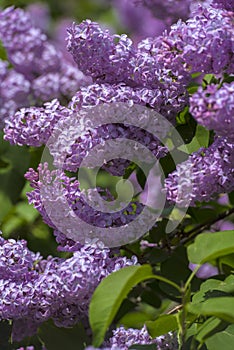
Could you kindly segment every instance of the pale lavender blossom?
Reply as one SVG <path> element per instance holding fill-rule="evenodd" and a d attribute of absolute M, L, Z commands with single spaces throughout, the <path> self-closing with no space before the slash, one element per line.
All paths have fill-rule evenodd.
<path fill-rule="evenodd" d="M 155 349 L 160 350 L 174 350 L 178 348 L 178 341 L 175 334 L 171 333 L 166 334 L 153 339 L 149 334 L 145 326 L 140 329 L 136 329 L 130 328 L 126 329 L 121 326 L 113 331 L 112 337 L 104 343 L 104 346 L 99 349 L 97 349 L 92 346 L 87 347 L 85 350 L 128 350 L 131 346 L 136 345 L 146 345 L 155 344 Z"/>
<path fill-rule="evenodd" d="M 32 107 L 24 108 L 20 110 L 14 115 L 10 118 L 6 120 L 5 131 L 5 139 L 11 143 L 21 145 L 25 144 L 38 147 L 46 143 L 51 134 L 53 127 L 58 121 L 61 117 L 65 118 L 68 117 L 71 112 L 68 108 L 61 106 L 58 100 L 55 99 L 50 102 L 45 103 L 43 107 Z"/>
<path fill-rule="evenodd" d="M 25 241 L 5 240 L 0 237 L 0 320 L 8 319 L 13 321 L 13 331 L 12 335 L 14 340 L 18 341 L 27 336 L 33 335 L 41 324 L 51 317 L 58 327 L 70 327 L 79 321 L 87 317 L 89 301 L 93 292 L 102 279 L 114 271 L 116 271 L 125 266 L 129 266 L 137 263 L 136 259 L 129 260 L 125 257 L 110 257 L 110 250 L 97 243 L 92 243 L 83 246 L 68 259 L 55 258 L 49 257 L 45 260 L 37 253 L 33 253 L 28 250 Z"/>
<path fill-rule="evenodd" d="M 234 137 L 234 82 L 230 83 L 224 83 L 221 88 L 214 84 L 208 85 L 204 91 L 200 86 L 197 92 L 190 97 L 190 112 L 197 121 L 199 123 L 209 129 L 215 131 L 217 135 L 225 137 L 231 141 Z"/>
<path fill-rule="evenodd" d="M 225 138 L 217 138 L 211 146 L 207 148 L 203 148 L 189 156 L 188 160 L 182 163 L 178 164 L 175 171 L 169 174 L 168 178 L 165 179 L 165 190 L 168 201 L 176 203 L 182 207 L 189 203 L 193 207 L 197 202 L 208 201 L 216 195 L 222 193 L 230 193 L 234 188 L 234 159 L 233 144 L 229 143 Z"/>
<path fill-rule="evenodd" d="M 148 47 L 152 47 L 154 56 L 157 61 L 169 68 L 174 72 L 178 71 L 182 73 L 187 71 L 191 73 L 198 72 L 218 74 L 225 72 L 232 73 L 234 65 L 233 44 L 233 28 L 232 13 L 227 11 L 207 6 L 197 6 L 194 10 L 189 19 L 185 22 L 181 20 L 171 26 L 170 31 L 163 33 L 163 35 L 155 39 L 150 39 Z M 143 46 L 140 42 L 138 46 Z"/>
<path fill-rule="evenodd" d="M 102 30 L 98 23 L 92 22 L 89 20 L 84 20 L 81 24 L 77 25 L 74 24 L 68 31 L 68 43 L 67 47 L 78 67 L 85 75 L 91 76 L 97 82 L 117 83 L 119 82 L 128 80 L 131 74 L 129 62 L 134 52 L 132 40 L 125 35 L 111 35 L 108 30 Z"/>
<path fill-rule="evenodd" d="M 201 279 L 206 279 L 219 274 L 218 268 L 208 263 L 205 263 L 200 267 L 196 273 L 196 276 Z M 192 271 L 194 271 L 195 267 L 196 269 L 198 265 L 197 264 L 189 263 L 189 269 Z"/>
<path fill-rule="evenodd" d="M 56 230 L 58 230 L 56 223 L 61 221 L 64 210 L 62 209 L 63 201 L 61 203 L 61 190 L 63 198 L 66 198 L 68 204 L 74 213 L 76 215 L 82 220 L 90 224 L 101 228 L 112 227 L 118 227 L 127 224 L 136 218 L 141 212 L 143 208 L 142 204 L 135 201 L 131 202 L 122 208 L 120 206 L 119 210 L 109 213 L 104 211 L 104 208 L 100 207 L 96 210 L 88 204 L 86 199 L 86 195 L 81 191 L 79 182 L 74 178 L 69 178 L 63 171 L 57 170 L 50 171 L 47 164 L 39 164 L 38 171 L 31 169 L 24 175 L 30 182 L 31 186 L 34 190 L 28 193 L 28 197 L 29 203 L 34 205 L 34 206 L 40 213 L 44 221 L 50 226 Z M 53 220 L 49 216 L 44 205 L 45 200 L 47 204 L 52 201 L 54 209 L 56 207 L 54 211 Z M 103 192 L 104 199 L 108 199 L 109 194 L 105 190 L 97 189 L 100 194 Z M 90 199 L 95 200 L 92 190 L 89 194 Z M 54 198 L 51 198 L 50 193 L 54 193 Z M 99 202 L 97 205 L 101 205 Z"/>

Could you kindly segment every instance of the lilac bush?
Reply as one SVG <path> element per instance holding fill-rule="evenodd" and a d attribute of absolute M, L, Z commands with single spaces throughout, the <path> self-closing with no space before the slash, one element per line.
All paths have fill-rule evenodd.
<path fill-rule="evenodd" d="M 7 324 L 6 349 L 32 350 L 40 348 L 49 350 L 63 338 L 57 350 L 63 349 L 75 335 L 74 347 L 89 350 L 127 350 L 139 346 L 146 349 L 210 349 L 216 335 L 221 343 L 225 342 L 225 335 L 233 325 L 234 314 L 226 302 L 233 303 L 233 226 L 234 154 L 233 135 L 234 129 L 233 72 L 234 68 L 233 5 L 230 0 L 196 1 L 127 1 L 111 2 L 130 34 L 115 34 L 115 29 L 89 19 L 68 26 L 65 47 L 55 43 L 50 32 L 48 8 L 35 4 L 25 9 L 10 7 L 0 10 L 0 39 L 4 54 L 0 53 L 0 126 L 5 136 L 0 145 L 0 199 L 7 207 L 0 214 L 1 225 L 7 230 L 0 237 L 0 328 Z M 110 146 L 97 176 L 101 184 L 93 188 L 87 171 L 85 178 L 88 189 L 82 187 L 79 172 L 86 157 L 109 141 L 120 141 L 123 145 L 123 138 L 135 142 L 132 151 L 141 152 L 138 143 L 149 151 L 164 176 L 152 173 L 153 166 L 145 155 L 143 172 L 126 149 L 117 160 L 114 156 L 114 146 Z M 142 234 L 142 239 L 133 241 L 134 232 L 127 231 L 130 224 L 138 219 L 140 228 L 147 224 L 141 216 L 146 207 L 150 212 L 158 211 L 148 202 L 160 202 L 160 195 L 164 195 L 165 201 L 158 220 Z M 126 188 L 117 211 L 106 212 L 106 204 L 114 206 L 118 195 L 119 178 L 135 184 L 131 200 L 126 204 L 123 199 L 128 195 Z M 106 230 L 122 228 L 129 243 L 107 247 L 103 242 Z M 83 233 L 82 227 L 71 220 L 72 225 L 63 229 L 63 225 L 70 216 L 90 225 L 93 239 L 77 240 L 74 232 Z M 109 122 L 105 107 L 112 106 L 121 114 L 121 103 L 133 110 L 123 121 Z M 50 255 L 36 246 L 35 237 L 43 240 L 43 232 L 47 233 L 57 250 Z M 14 220 L 23 215 L 22 226 L 27 222 L 32 238 L 25 241 L 23 232 L 14 228 Z M 156 113 L 146 129 L 139 126 L 148 111 Z M 22 180 L 20 149 L 29 168 Z M 57 331 L 59 341 L 52 334 L 50 326 Z M 97 227 L 101 233 L 98 239 L 94 234 Z M 102 1 L 109 11 L 110 2 Z M 148 185 L 148 178 L 152 178 L 155 184 Z M 101 151 L 96 151 L 96 158 L 102 157 Z M 45 231 L 34 231 L 40 226 Z M 20 183 L 17 195 L 13 193 Z M 208 235 L 211 243 L 205 245 Z M 113 153 L 113 159 L 109 160 L 108 155 Z"/>

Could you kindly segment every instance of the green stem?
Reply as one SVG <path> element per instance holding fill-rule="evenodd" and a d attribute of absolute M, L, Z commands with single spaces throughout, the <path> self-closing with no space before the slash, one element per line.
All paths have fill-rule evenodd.
<path fill-rule="evenodd" d="M 190 275 L 186 282 L 184 287 L 185 291 L 187 291 L 190 283 L 191 283 L 192 280 L 195 276 L 199 269 L 200 269 L 201 265 L 197 265 L 196 267 Z"/>
<path fill-rule="evenodd" d="M 182 290 L 180 286 L 179 286 L 175 283 L 169 280 L 168 279 L 158 275 L 154 275 L 151 277 L 157 280 L 159 280 L 166 283 L 170 285 L 179 291 L 180 295 L 182 292 Z"/>

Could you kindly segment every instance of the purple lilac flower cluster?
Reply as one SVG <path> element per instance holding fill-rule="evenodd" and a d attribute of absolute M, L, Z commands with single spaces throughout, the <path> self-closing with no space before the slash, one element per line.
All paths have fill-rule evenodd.
<path fill-rule="evenodd" d="M 214 84 L 208 85 L 204 91 L 200 86 L 197 92 L 191 96 L 190 101 L 190 112 L 197 121 L 199 123 L 209 129 L 215 131 L 217 135 L 226 137 L 230 142 L 233 141 L 234 135 L 234 82 L 230 83 L 224 83 L 221 88 Z"/>
<path fill-rule="evenodd" d="M 69 178 L 64 172 L 57 170 L 50 171 L 46 163 L 38 165 L 38 174 L 34 169 L 29 169 L 25 176 L 30 183 L 34 190 L 28 193 L 28 197 L 29 203 L 34 205 L 34 206 L 40 213 L 47 224 L 56 230 L 57 227 L 51 220 L 48 215 L 47 211 L 42 202 L 53 203 L 54 211 L 53 217 L 56 218 L 56 223 L 61 222 L 61 212 L 64 212 L 63 207 L 63 198 L 66 198 L 67 202 L 74 213 L 85 222 L 100 227 L 117 227 L 132 221 L 141 211 L 144 205 L 131 202 L 122 209 L 113 213 L 105 213 L 100 210 L 98 211 L 94 209 L 85 202 L 87 202 L 86 197 L 80 189 L 79 182 L 74 178 Z M 91 191 L 90 195 L 93 201 L 95 200 L 95 196 Z M 101 210 L 100 202 L 98 206 Z M 40 194 L 43 190 L 43 195 Z M 63 195 L 61 198 L 61 192 Z"/>
<path fill-rule="evenodd" d="M 138 48 L 134 47 L 132 41 L 125 35 L 119 36 L 111 35 L 107 30 L 103 31 L 98 24 L 87 20 L 78 25 L 74 25 L 69 31 L 68 42 L 68 48 L 78 66 L 85 74 L 90 75 L 96 83 L 107 83 L 112 84 L 109 90 L 112 88 L 117 89 L 115 84 L 120 83 L 123 85 L 121 94 L 124 98 L 125 90 L 142 97 L 143 100 L 148 95 L 150 99 L 157 96 L 158 100 L 153 108 L 167 117 L 167 110 L 162 110 L 157 106 L 157 102 L 163 101 L 169 103 L 168 110 L 172 109 L 174 104 L 175 111 L 182 110 L 186 101 L 187 92 L 185 88 L 189 80 L 185 73 L 183 77 L 177 69 L 164 64 L 163 58 L 160 63 L 156 56 L 152 51 L 148 44 L 139 43 Z"/>
<path fill-rule="evenodd" d="M 11 144 L 26 145 L 38 147 L 46 143 L 50 136 L 54 126 L 61 118 L 67 118 L 72 113 L 69 109 L 60 105 L 59 101 L 56 99 L 50 102 L 46 102 L 43 107 L 31 107 L 23 108 L 18 111 L 12 116 L 6 120 L 5 125 L 5 140 L 9 140 Z"/>
<path fill-rule="evenodd" d="M 117 270 L 125 266 L 136 264 L 136 259 L 129 260 L 125 257 L 110 257 L 110 251 L 97 243 L 85 245 L 75 252 L 71 258 L 65 259 L 48 257 L 46 261 L 37 253 L 29 252 L 25 241 L 5 240 L 0 237 L 0 319 L 6 319 L 13 320 L 13 338 L 17 341 L 27 336 L 33 335 L 41 323 L 52 318 L 57 326 L 64 327 L 68 327 L 73 325 L 80 320 L 87 317 L 88 307 L 91 296 L 96 287 L 104 277 Z"/>
<path fill-rule="evenodd" d="M 74 60 L 80 69 L 86 74 L 92 76 L 95 81 L 100 82 L 104 81 L 108 83 L 113 83 L 128 80 L 131 73 L 129 70 L 128 62 L 131 58 L 134 52 L 132 40 L 125 35 L 111 35 L 108 30 L 102 30 L 98 23 L 93 22 L 89 20 L 85 20 L 81 24 L 77 25 L 74 24 L 68 31 L 68 50 L 72 55 Z"/>
<path fill-rule="evenodd" d="M 155 349 L 160 350 L 174 350 L 178 348 L 178 342 L 176 336 L 171 333 L 166 334 L 168 335 L 158 337 L 154 339 L 151 338 L 145 326 L 141 329 L 134 329 L 132 328 L 126 329 L 122 326 L 113 331 L 113 336 L 105 343 L 105 347 L 102 348 L 102 350 L 127 350 L 133 345 L 140 345 L 155 344 Z M 92 346 L 85 349 L 88 350 L 96 350 Z"/>
<path fill-rule="evenodd" d="M 159 62 L 166 62 L 168 66 L 175 71 L 180 71 L 183 75 L 183 71 L 189 71 L 190 73 L 201 72 L 206 73 L 219 74 L 224 72 L 232 74 L 234 62 L 233 45 L 233 30 L 234 26 L 232 21 L 233 13 L 228 11 L 219 9 L 209 6 L 206 7 L 198 6 L 192 13 L 190 18 L 185 22 L 179 20 L 176 24 L 172 25 L 170 31 L 155 39 L 146 40 L 146 49 L 154 50 L 153 52 Z"/>
<path fill-rule="evenodd" d="M 189 156 L 188 160 L 182 163 L 178 164 L 175 171 L 171 173 L 165 181 L 165 190 L 167 194 L 167 199 L 172 202 L 176 202 L 183 207 L 188 204 L 195 205 L 196 201 L 209 201 L 215 194 L 231 192 L 234 188 L 234 145 L 224 138 L 217 138 L 209 148 L 203 148 Z"/>
<path fill-rule="evenodd" d="M 154 0 L 133 0 L 139 7 L 143 6 L 149 9 L 156 18 L 163 19 L 167 24 L 171 24 L 175 22 L 179 19 L 185 20 L 189 18 L 192 14 L 193 10 L 200 4 L 204 6 L 210 6 L 229 11 L 234 11 L 234 6 L 232 0 L 203 0 L 199 1 L 195 0 L 175 0 L 177 1 L 169 0 L 164 1 Z"/>
<path fill-rule="evenodd" d="M 146 88 L 134 88 L 120 84 L 116 85 L 104 84 L 93 84 L 89 86 L 81 88 L 72 99 L 69 108 L 63 107 L 59 104 L 58 100 L 54 100 L 40 108 L 34 107 L 23 108 L 6 120 L 5 133 L 5 139 L 14 144 L 22 145 L 39 146 L 46 143 L 54 128 L 58 121 L 66 120 L 70 117 L 77 118 L 80 110 L 105 103 L 125 102 L 129 104 L 136 104 L 144 106 L 148 106 L 165 115 L 169 120 L 174 121 L 176 113 L 183 108 L 188 100 L 187 95 L 179 94 L 175 87 L 172 91 L 166 90 L 161 93 L 159 89 L 150 90 Z M 171 84 L 168 80 L 168 86 Z"/>
<path fill-rule="evenodd" d="M 0 39 L 6 50 L 9 61 L 14 68 L 9 68 L 6 62 L 0 61 L 0 72 L 1 80 L 0 99 L 1 103 L 0 114 L 0 123 L 2 128 L 4 120 L 9 118 L 19 107 L 26 106 L 55 98 L 63 99 L 72 96 L 78 89 L 81 85 L 87 85 L 90 81 L 77 68 L 66 60 L 62 54 L 48 40 L 45 34 L 42 33 L 40 29 L 34 26 L 29 14 L 20 9 L 15 9 L 11 7 L 0 12 Z"/>

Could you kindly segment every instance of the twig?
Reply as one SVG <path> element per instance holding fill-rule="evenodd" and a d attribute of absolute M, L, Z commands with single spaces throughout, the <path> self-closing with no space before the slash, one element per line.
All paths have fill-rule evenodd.
<path fill-rule="evenodd" d="M 197 226 L 186 233 L 186 237 L 180 241 L 180 245 L 181 245 L 185 244 L 191 240 L 200 233 L 207 229 L 211 228 L 209 227 L 211 226 L 217 222 L 229 216 L 234 213 L 234 208 L 228 210 L 223 213 L 219 214 L 215 219 L 209 220 L 206 222 L 202 224 L 197 225 Z"/>

